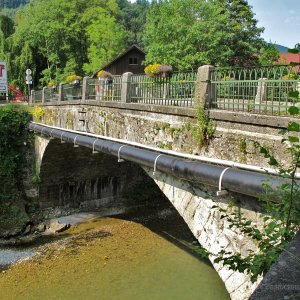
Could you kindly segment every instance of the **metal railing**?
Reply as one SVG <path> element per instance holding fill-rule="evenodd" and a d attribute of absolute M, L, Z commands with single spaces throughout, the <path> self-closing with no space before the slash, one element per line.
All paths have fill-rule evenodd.
<path fill-rule="evenodd" d="M 258 80 L 262 78 L 267 78 L 270 80 L 280 80 L 284 77 L 294 73 L 292 67 L 287 65 L 275 65 L 273 66 L 249 67 L 216 67 L 211 73 L 211 80 L 214 81 L 228 80 L 231 79 L 240 81 L 241 80 Z"/>
<path fill-rule="evenodd" d="M 37 90 L 39 91 L 32 91 L 32 102 L 35 103 L 42 103 L 43 93 L 43 91 L 41 90 Z"/>
<path fill-rule="evenodd" d="M 192 107 L 194 104 L 194 99 L 195 85 L 197 73 L 195 72 L 187 72 L 183 73 L 177 72 L 179 73 L 174 73 L 170 76 L 162 77 L 149 77 L 145 75 L 132 75 L 130 85 L 130 102 L 135 103 L 140 103 L 161 105 L 174 106 Z"/>
<path fill-rule="evenodd" d="M 58 101 L 59 96 L 59 92 L 57 87 L 53 87 L 55 88 L 44 88 L 44 100 L 45 104 L 47 102 L 54 102 Z"/>
<path fill-rule="evenodd" d="M 121 101 L 122 78 L 122 76 L 118 75 L 114 75 L 112 80 L 104 79 L 91 79 L 91 78 L 87 80 L 87 99 L 91 100 L 108 101 Z"/>
<path fill-rule="evenodd" d="M 291 67 L 287 66 L 275 66 L 271 67 L 247 68 L 216 68 L 211 74 L 211 84 L 210 89 L 211 95 L 210 108 L 244 112 L 275 115 L 288 115 L 288 107 L 294 104 L 294 99 L 289 96 L 289 92 L 300 90 L 300 81 L 295 79 L 296 78 Z"/>
<path fill-rule="evenodd" d="M 62 96 L 61 101 L 67 101 L 78 100 L 82 99 L 82 90 L 83 84 L 82 86 L 82 81 L 79 81 L 79 83 L 73 84 L 63 84 L 62 87 Z"/>
<path fill-rule="evenodd" d="M 300 81 L 291 67 L 287 66 L 281 66 L 246 68 L 215 68 L 209 73 L 207 68 L 211 66 L 200 67 L 199 72 L 203 69 L 202 78 L 198 84 L 203 91 L 199 95 L 205 94 L 202 102 L 208 101 L 206 107 L 215 109 L 259 114 L 280 115 L 289 115 L 288 110 L 295 100 L 290 95 L 291 91 L 300 91 Z M 58 91 L 52 88 L 46 88 L 42 91 L 33 91 L 32 96 L 33 103 L 46 103 L 79 100 L 105 101 L 131 103 L 140 103 L 152 105 L 187 107 L 194 107 L 197 72 L 178 72 L 171 75 L 149 77 L 145 75 L 133 75 L 115 76 L 111 79 L 98 79 L 86 78 L 78 84 L 61 84 Z"/>

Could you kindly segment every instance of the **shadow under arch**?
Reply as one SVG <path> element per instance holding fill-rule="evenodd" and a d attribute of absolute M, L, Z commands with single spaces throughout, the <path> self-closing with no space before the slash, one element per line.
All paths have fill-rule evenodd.
<path fill-rule="evenodd" d="M 57 207 L 62 209 L 95 210 L 99 210 L 106 214 L 121 213 L 133 208 L 143 205 L 148 201 L 152 201 L 156 197 L 166 198 L 160 190 L 152 178 L 148 176 L 144 170 L 139 165 L 126 161 L 119 163 L 116 157 L 101 153 L 93 154 L 90 149 L 83 147 L 75 147 L 71 144 L 61 142 L 57 140 L 50 140 L 45 150 L 42 160 L 40 170 L 39 195 L 39 204 L 42 209 Z"/>
<path fill-rule="evenodd" d="M 201 259 L 190 244 L 195 238 L 183 219 L 152 178 L 139 165 L 126 161 L 119 163 L 116 157 L 101 153 L 93 154 L 90 149 L 83 147 L 75 147 L 71 144 L 62 143 L 58 140 L 50 140 L 45 150 L 40 167 L 39 206 L 46 211 L 54 209 L 56 214 L 65 215 L 77 211 L 99 211 L 101 215 L 113 215 L 117 218 L 134 221 L 141 224 L 197 258 Z"/>

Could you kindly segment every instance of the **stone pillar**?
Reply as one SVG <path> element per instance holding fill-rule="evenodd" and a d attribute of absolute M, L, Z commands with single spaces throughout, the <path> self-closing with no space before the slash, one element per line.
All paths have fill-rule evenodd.
<path fill-rule="evenodd" d="M 122 74 L 121 96 L 121 102 L 126 103 L 130 103 L 131 101 L 130 93 L 131 79 L 131 75 L 132 77 L 133 73 L 129 72 Z"/>
<path fill-rule="evenodd" d="M 47 88 L 48 87 L 43 87 L 42 92 L 42 105 L 46 104 L 45 103 L 45 92 Z"/>
<path fill-rule="evenodd" d="M 260 78 L 258 81 L 258 85 L 257 92 L 255 98 L 255 104 L 258 105 L 262 103 L 263 101 L 267 101 L 267 81 L 266 83 L 267 78 Z"/>
<path fill-rule="evenodd" d="M 213 94 L 214 96 L 213 88 L 210 82 L 210 77 L 211 73 L 214 69 L 214 67 L 210 65 L 205 65 L 198 68 L 198 70 L 197 77 L 195 85 L 195 107 L 199 107 L 208 108 L 212 99 Z"/>
<path fill-rule="evenodd" d="M 63 83 L 60 83 L 59 86 L 58 100 L 58 104 L 62 103 L 60 102 L 63 101 Z"/>
<path fill-rule="evenodd" d="M 82 97 L 81 102 L 83 102 L 84 103 L 87 99 L 88 101 L 89 95 L 88 79 L 91 77 L 85 77 L 83 78 L 82 93 Z"/>

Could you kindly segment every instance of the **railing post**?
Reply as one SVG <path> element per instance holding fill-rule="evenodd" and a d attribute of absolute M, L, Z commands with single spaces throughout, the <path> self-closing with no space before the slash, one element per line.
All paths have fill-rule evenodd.
<path fill-rule="evenodd" d="M 211 84 L 210 79 L 211 73 L 214 69 L 214 67 L 210 65 L 205 65 L 198 68 L 197 77 L 195 85 L 195 105 L 193 106 L 197 107 L 208 108 L 210 105 L 212 98 L 213 95 L 215 94 L 213 90 L 214 87 Z"/>
<path fill-rule="evenodd" d="M 84 101 L 88 100 L 89 95 L 88 82 L 89 76 L 88 78 L 87 76 L 83 78 L 82 91 L 82 102 L 86 102 Z"/>
<path fill-rule="evenodd" d="M 262 103 L 263 101 L 267 101 L 267 81 L 266 83 L 267 78 L 261 78 L 259 79 L 258 80 L 258 85 L 257 92 L 255 98 L 255 104 L 258 105 Z"/>
<path fill-rule="evenodd" d="M 121 87 L 121 102 L 126 103 L 130 103 L 131 101 L 130 87 L 131 83 L 131 75 L 132 77 L 133 73 L 129 72 L 122 74 Z"/>
<path fill-rule="evenodd" d="M 58 100 L 58 104 L 60 104 L 63 100 L 63 83 L 60 83 L 59 86 Z"/>
<path fill-rule="evenodd" d="M 167 99 L 169 95 L 168 96 L 169 92 L 169 82 L 167 76 L 165 79 L 164 77 L 163 84 L 163 100 L 166 100 Z"/>
<path fill-rule="evenodd" d="M 46 104 L 45 103 L 45 93 L 46 87 L 43 87 L 42 92 L 42 105 Z"/>
<path fill-rule="evenodd" d="M 33 96 L 35 91 L 32 89 L 31 92 L 29 99 L 29 105 L 32 105 L 33 103 Z"/>

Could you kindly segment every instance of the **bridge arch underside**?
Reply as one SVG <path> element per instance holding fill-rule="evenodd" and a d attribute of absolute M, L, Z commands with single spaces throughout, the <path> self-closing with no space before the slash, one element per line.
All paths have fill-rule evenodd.
<path fill-rule="evenodd" d="M 119 163 L 116 157 L 101 153 L 95 153 L 94 155 L 90 149 L 83 147 L 75 147 L 71 144 L 66 143 L 62 144 L 57 140 L 50 140 L 44 152 L 40 168 L 39 199 L 39 206 L 46 211 L 56 208 L 56 215 L 58 208 L 62 214 L 78 210 L 85 211 L 98 210 L 104 214 L 112 214 L 121 213 L 145 205 L 146 203 L 155 205 L 160 201 L 164 201 L 168 202 L 166 198 L 152 179 L 146 173 L 142 168 L 135 164 L 125 161 Z"/>
<path fill-rule="evenodd" d="M 222 217 L 220 210 L 214 208 L 215 204 L 226 210 L 228 202 L 233 203 L 233 209 L 237 207 L 250 219 L 259 222 L 260 205 L 253 198 L 230 193 L 226 196 L 219 197 L 215 196 L 216 189 L 198 184 L 193 183 L 158 172 L 153 173 L 153 169 L 143 167 L 127 161 L 119 163 L 116 157 L 100 153 L 92 154 L 92 150 L 84 147 L 75 147 L 71 144 L 62 143 L 58 140 L 50 140 L 43 155 L 40 170 L 39 199 L 40 207 L 45 210 L 49 209 L 47 215 L 51 217 L 51 210 L 55 208 L 54 214 L 65 214 L 76 210 L 89 211 L 97 209 L 104 215 L 121 213 L 150 204 L 157 206 L 164 202 L 168 205 L 172 204 L 184 220 L 197 240 L 210 254 L 210 259 L 214 267 L 223 281 L 232 299 L 237 300 L 248 299 L 260 281 L 252 283 L 248 275 L 230 270 L 221 263 L 213 263 L 221 249 L 233 253 L 239 252 L 243 254 L 249 249 L 257 252 L 257 246 L 250 240 L 237 228 L 230 228 L 227 219 Z"/>

